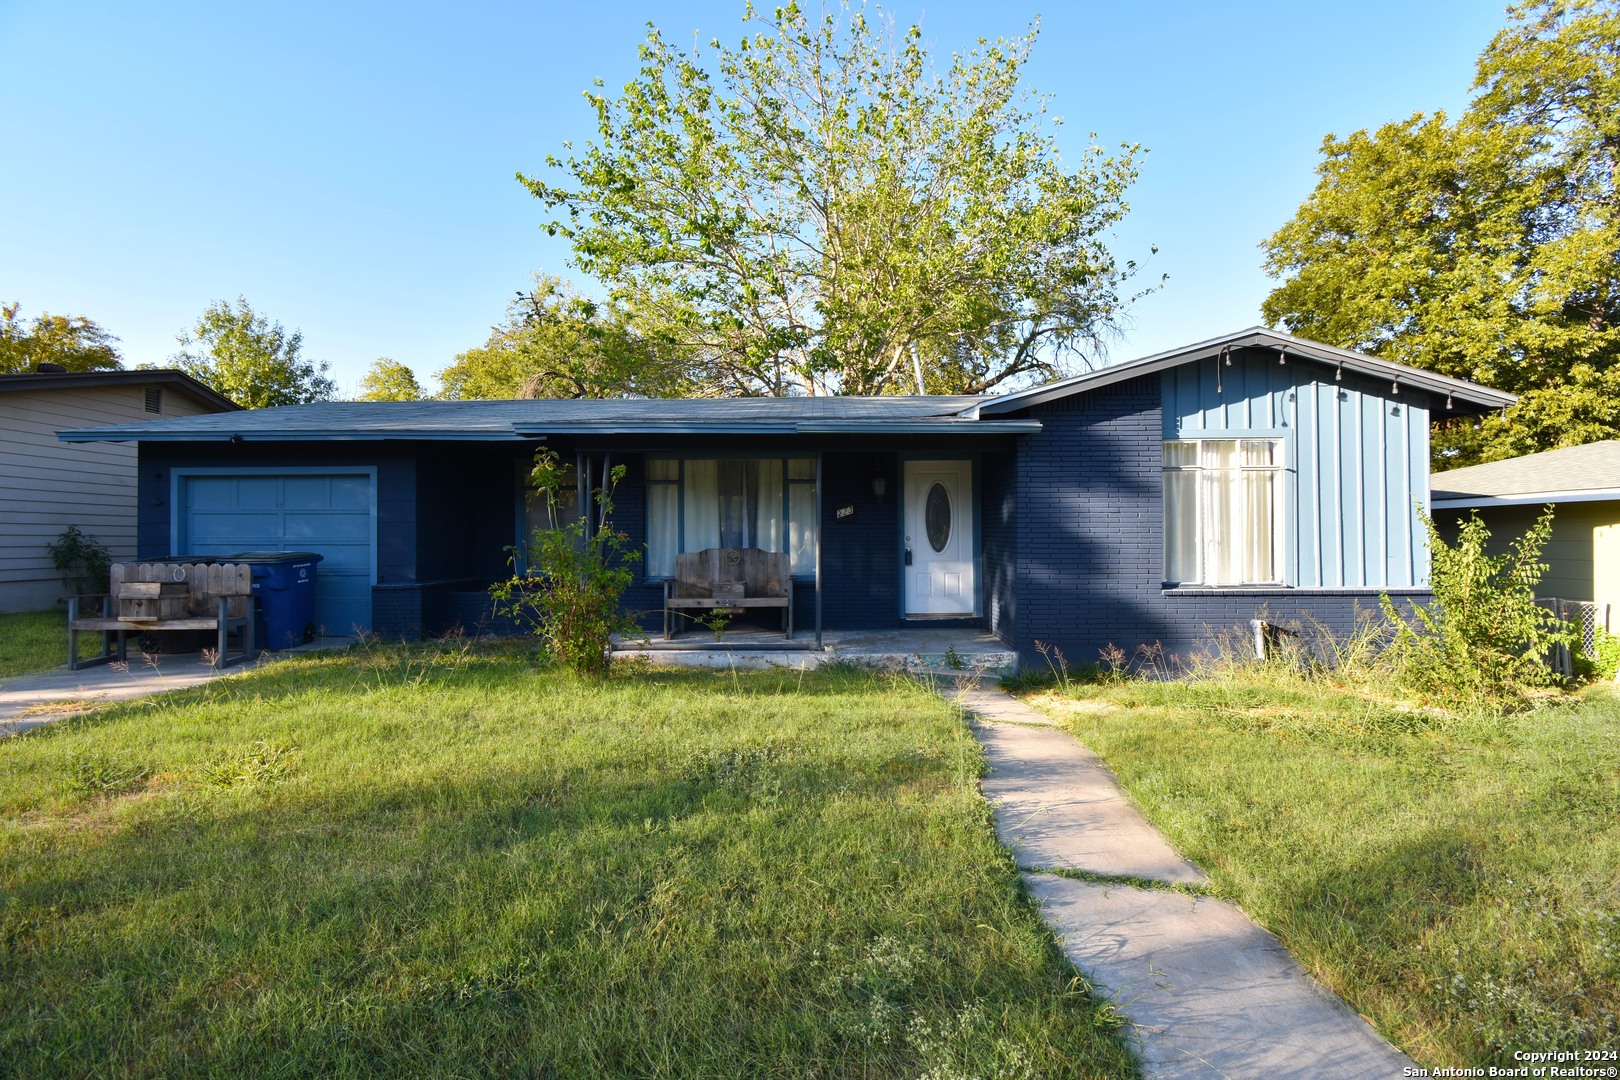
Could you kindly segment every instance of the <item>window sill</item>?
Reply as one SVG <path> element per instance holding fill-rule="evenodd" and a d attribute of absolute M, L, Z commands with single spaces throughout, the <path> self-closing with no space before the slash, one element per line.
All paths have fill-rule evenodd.
<path fill-rule="evenodd" d="M 1318 587 L 1302 588 L 1277 585 L 1255 586 L 1231 586 L 1219 587 L 1163 585 L 1161 595 L 1173 597 L 1239 597 L 1272 596 L 1282 597 L 1339 596 L 1376 597 L 1381 595 L 1400 596 L 1429 596 L 1432 589 L 1416 587 L 1364 587 L 1330 588 Z"/>

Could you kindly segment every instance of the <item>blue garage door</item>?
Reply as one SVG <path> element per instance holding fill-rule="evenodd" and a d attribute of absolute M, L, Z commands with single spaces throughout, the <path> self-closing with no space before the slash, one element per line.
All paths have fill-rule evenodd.
<path fill-rule="evenodd" d="M 247 551 L 312 551 L 324 556 L 317 570 L 317 621 L 326 635 L 348 635 L 371 626 L 371 588 L 374 578 L 372 478 L 368 474 L 282 474 L 196 475 L 182 476 L 180 532 L 175 541 L 176 554 L 223 555 Z"/>

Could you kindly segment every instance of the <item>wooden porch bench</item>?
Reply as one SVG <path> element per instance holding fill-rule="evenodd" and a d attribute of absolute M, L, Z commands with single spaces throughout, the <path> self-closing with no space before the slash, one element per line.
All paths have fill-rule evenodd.
<path fill-rule="evenodd" d="M 82 615 L 78 596 L 68 599 L 68 642 L 70 670 L 113 661 L 127 662 L 127 636 L 129 632 L 214 631 L 218 637 L 213 664 L 216 668 L 247 659 L 254 654 L 254 603 L 251 568 L 248 564 L 119 563 L 111 568 L 109 593 L 102 597 L 100 615 Z M 99 655 L 81 659 L 79 655 L 79 633 L 101 633 L 103 646 Z M 228 651 L 228 637 L 234 630 L 238 633 L 241 649 L 233 658 Z"/>
<path fill-rule="evenodd" d="M 788 554 L 752 548 L 710 548 L 676 555 L 675 577 L 664 583 L 664 636 L 667 641 L 673 636 L 673 624 L 677 613 L 723 611 L 738 615 L 752 609 L 782 608 L 784 635 L 791 638 L 793 626 L 793 587 Z"/>

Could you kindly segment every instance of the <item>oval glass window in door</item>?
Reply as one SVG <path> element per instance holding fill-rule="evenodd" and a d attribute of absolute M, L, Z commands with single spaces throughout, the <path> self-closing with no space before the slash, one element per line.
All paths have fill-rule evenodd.
<path fill-rule="evenodd" d="M 927 493 L 924 510 L 924 522 L 926 535 L 930 545 L 936 553 L 943 552 L 950 538 L 952 523 L 952 510 L 948 491 L 943 483 L 935 482 Z"/>

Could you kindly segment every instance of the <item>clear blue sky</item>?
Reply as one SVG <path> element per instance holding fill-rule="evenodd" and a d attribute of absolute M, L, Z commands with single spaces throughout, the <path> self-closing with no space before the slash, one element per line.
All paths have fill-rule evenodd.
<path fill-rule="evenodd" d="M 161 363 L 176 350 L 175 338 L 212 300 L 245 295 L 258 310 L 305 334 L 305 356 L 329 361 L 340 386 L 351 393 L 373 358 L 387 355 L 410 365 L 425 383 L 458 352 L 481 343 L 532 270 L 569 275 L 566 246 L 540 232 L 541 207 L 513 178 L 593 129 L 581 92 L 598 76 L 615 88 L 632 76 L 645 22 L 654 21 L 674 40 L 740 37 L 742 3 L 318 4 L 145 4 L 0 0 L 0 208 L 0 299 L 22 301 L 24 317 L 46 312 L 88 316 L 121 338 L 127 364 Z M 1150 150 L 1114 249 L 1122 259 L 1158 247 L 1147 273 L 1171 275 L 1165 288 L 1134 308 L 1135 327 L 1112 355 L 1125 359 L 1254 324 L 1267 287 L 1257 247 L 1311 190 L 1321 137 L 1465 102 L 1476 56 L 1504 20 L 1500 5 L 1478 0 L 1362 0 L 1353 4 L 905 2 L 884 8 L 903 24 L 918 21 L 937 55 L 970 46 L 976 38 L 1018 34 L 1039 13 L 1043 30 L 1025 80 L 1051 96 L 1076 151 L 1091 130 L 1106 144 L 1137 142 Z"/>

